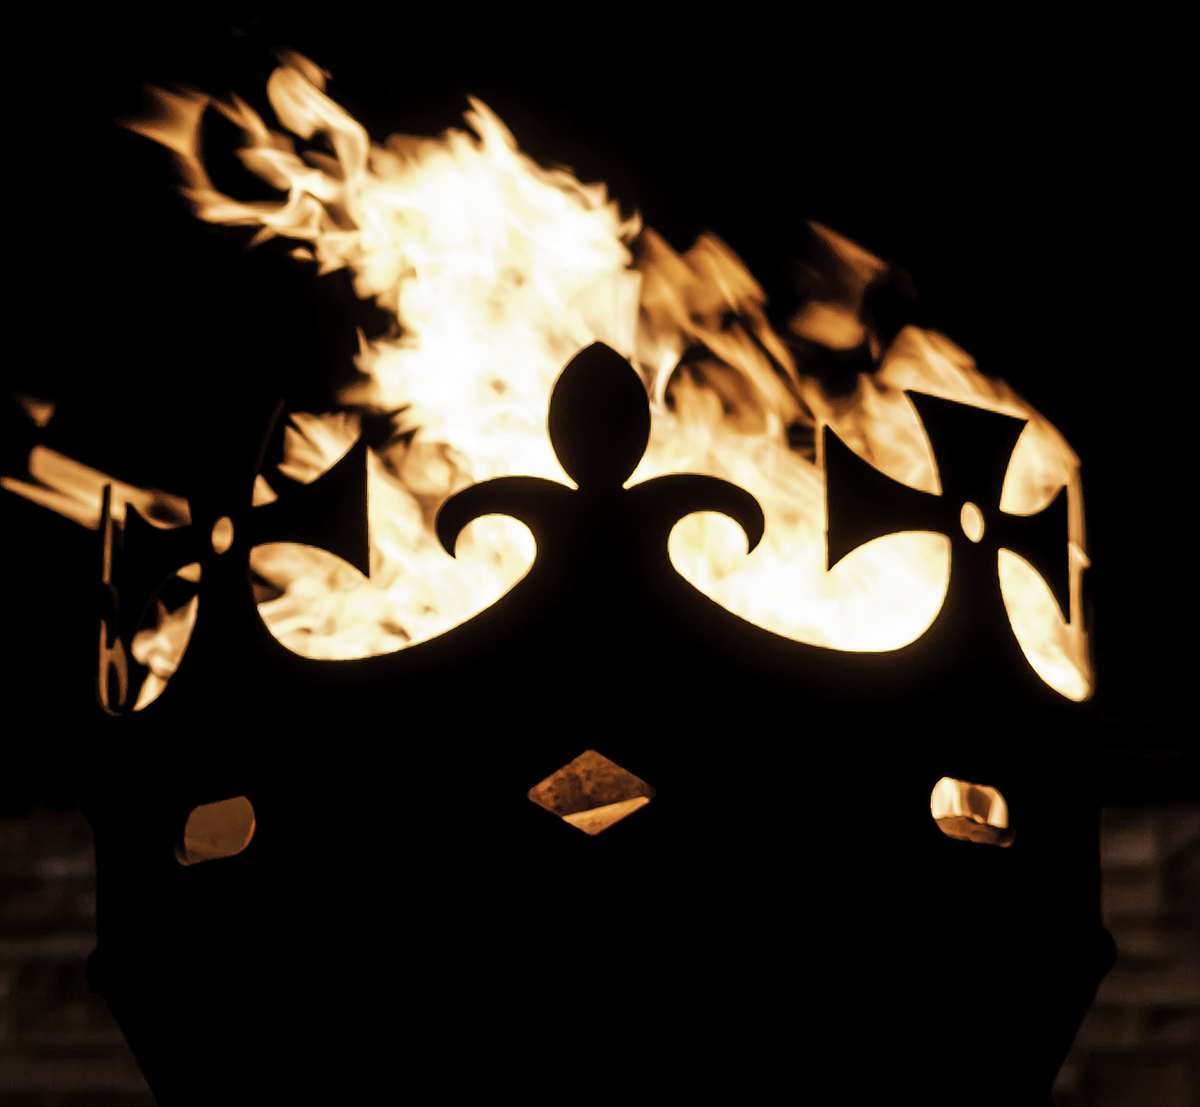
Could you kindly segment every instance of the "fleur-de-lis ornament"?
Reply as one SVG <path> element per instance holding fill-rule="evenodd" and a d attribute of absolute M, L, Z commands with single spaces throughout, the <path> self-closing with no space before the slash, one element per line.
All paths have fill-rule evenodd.
<path fill-rule="evenodd" d="M 447 501 L 437 516 L 436 529 L 441 544 L 453 555 L 458 536 L 470 521 L 487 514 L 506 514 L 528 525 L 538 545 L 537 559 L 530 574 L 550 595 L 570 596 L 569 607 L 584 604 L 608 622 L 636 595 L 640 601 L 662 573 L 672 575 L 666 545 L 673 525 L 694 512 L 720 512 L 735 520 L 744 530 L 752 551 L 762 539 L 765 523 L 762 509 L 750 493 L 724 480 L 701 474 L 672 474 L 625 488 L 650 439 L 650 410 L 642 380 L 627 361 L 608 346 L 596 342 L 579 352 L 565 367 L 554 388 L 549 406 L 548 432 L 557 457 L 577 489 L 537 477 L 513 476 L 490 480 L 463 490 Z"/>

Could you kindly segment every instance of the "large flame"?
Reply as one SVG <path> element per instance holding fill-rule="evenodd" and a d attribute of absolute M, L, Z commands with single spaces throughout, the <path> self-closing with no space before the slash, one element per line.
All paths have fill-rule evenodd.
<path fill-rule="evenodd" d="M 608 199 L 604 185 L 583 185 L 565 170 L 546 170 L 522 154 L 499 118 L 475 99 L 465 118 L 473 133 L 451 129 L 438 139 L 393 136 L 380 146 L 324 92 L 326 74 L 297 54 L 284 54 L 268 82 L 269 100 L 286 133 L 272 129 L 243 101 L 155 90 L 156 117 L 130 126 L 174 151 L 196 216 L 208 222 L 259 227 L 256 241 L 280 234 L 300 243 L 293 253 L 326 271 L 349 268 L 360 295 L 394 316 L 398 337 L 362 343 L 358 362 L 366 381 L 341 397 L 350 410 L 394 412 L 395 436 L 369 455 L 370 577 L 320 550 L 288 544 L 259 547 L 251 565 L 279 593 L 259 606 L 266 625 L 289 649 L 314 658 L 354 658 L 389 652 L 438 635 L 491 604 L 525 574 L 535 553 L 531 534 L 513 520 L 490 517 L 472 524 L 451 560 L 433 537 L 432 521 L 446 497 L 471 483 L 506 474 L 531 474 L 570 483 L 550 448 L 544 420 L 551 388 L 562 366 L 583 346 L 600 339 L 630 358 L 645 380 L 654 415 L 650 448 L 630 483 L 673 471 L 706 472 L 729 479 L 755 495 L 766 513 L 766 538 L 749 557 L 740 530 L 722 516 L 693 515 L 676 526 L 669 549 L 675 566 L 698 588 L 745 619 L 793 639 L 844 650 L 879 651 L 912 642 L 929 626 L 943 601 L 949 570 L 947 538 L 927 533 L 899 534 L 868 543 L 826 573 L 823 475 L 812 446 L 823 423 L 883 472 L 916 488 L 939 491 L 928 443 L 902 391 L 912 388 L 1029 419 L 1012 459 L 1000 507 L 1029 515 L 1068 486 L 1072 561 L 1070 622 L 1064 622 L 1045 583 L 1022 559 L 1002 551 L 1001 586 L 1017 637 L 1040 677 L 1071 700 L 1086 699 L 1092 688 L 1080 597 L 1084 531 L 1078 461 L 1059 433 L 1011 389 L 978 373 L 970 357 L 940 334 L 906 327 L 850 398 L 832 399 L 799 371 L 789 348 L 766 319 L 764 291 L 724 243 L 705 235 L 683 256 Z M 813 225 L 846 276 L 837 295 L 811 301 L 788 324 L 796 334 L 837 350 L 875 341 L 860 321 L 862 291 L 884 263 L 831 231 Z M 279 202 L 240 202 L 215 189 L 198 154 L 202 117 L 210 107 L 221 112 L 244 133 L 243 163 L 287 196 Z M 358 433 L 353 415 L 294 416 L 282 467 L 293 479 L 312 480 L 342 454 Z M 331 153 L 297 148 L 297 140 L 322 142 Z"/>

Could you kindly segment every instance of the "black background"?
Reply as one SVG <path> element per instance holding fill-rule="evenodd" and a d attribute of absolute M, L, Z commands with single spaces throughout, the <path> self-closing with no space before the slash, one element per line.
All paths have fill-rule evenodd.
<path fill-rule="evenodd" d="M 485 100 L 538 162 L 569 165 L 583 181 L 599 181 L 682 251 L 705 229 L 728 241 L 767 290 L 777 323 L 790 309 L 786 261 L 802 248 L 805 219 L 818 219 L 909 272 L 919 292 L 912 322 L 941 330 L 1029 399 L 1062 430 L 1083 461 L 1099 686 L 1094 715 L 1109 802 L 1197 798 L 1191 676 L 1190 399 L 1194 357 L 1188 333 L 1182 86 L 1168 49 L 1179 28 L 1042 22 L 914 23 L 853 11 L 836 23 L 796 8 L 783 19 L 766 6 L 683 11 L 546 7 L 517 14 L 445 6 L 437 15 L 391 16 L 347 8 L 305 20 L 246 10 L 164 15 L 29 15 L 13 29 L 7 127 L 9 311 L 6 389 L 58 398 L 58 414 L 42 431 L 5 412 L 3 474 L 21 477 L 27 448 L 38 441 L 124 480 L 186 494 L 214 437 L 236 433 L 238 399 L 283 390 L 293 408 L 321 409 L 353 372 L 354 326 L 379 329 L 380 317 L 353 299 L 345 273 L 317 279 L 275 245 L 245 253 L 246 233 L 202 227 L 185 212 L 164 150 L 113 123 L 142 110 L 141 83 L 187 83 L 220 95 L 231 88 L 263 110 L 271 46 L 292 46 L 333 73 L 329 92 L 380 140 L 391 132 L 434 134 L 460 123 L 467 93 Z M 6 810 L 71 796 L 75 743 L 88 741 L 94 642 L 95 534 L 2 492 L 6 724 L 0 790 Z M 221 152 L 231 145 L 217 124 L 207 130 L 216 183 L 240 196 L 270 196 Z"/>

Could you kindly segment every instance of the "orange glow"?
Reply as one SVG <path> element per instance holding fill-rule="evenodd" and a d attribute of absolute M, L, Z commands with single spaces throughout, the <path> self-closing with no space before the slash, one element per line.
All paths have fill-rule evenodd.
<path fill-rule="evenodd" d="M 156 602 L 156 623 L 154 627 L 141 630 L 136 633 L 131 644 L 131 652 L 136 660 L 150 670 L 139 691 L 134 710 L 141 710 L 162 694 L 180 664 L 194 628 L 198 612 L 199 596 L 193 596 L 186 604 L 173 611 L 167 609 L 160 600 Z M 182 572 L 177 575 L 187 579 Z"/>
<path fill-rule="evenodd" d="M 182 839 L 175 847 L 176 860 L 183 866 L 234 856 L 243 851 L 249 844 L 255 832 L 256 822 L 253 807 L 245 795 L 195 807 L 187 819 Z"/>
<path fill-rule="evenodd" d="M 99 527 L 104 486 L 113 485 L 111 510 L 114 521 L 123 524 L 127 505 L 132 503 L 144 518 L 163 529 L 190 523 L 189 509 L 186 499 L 153 489 L 144 489 L 126 484 L 49 449 L 39 446 L 31 451 L 27 463 L 31 482 L 0 476 L 0 486 L 51 509 L 91 529 Z"/>
<path fill-rule="evenodd" d="M 563 821 L 593 836 L 649 803 L 649 799 L 643 796 L 638 796 L 630 799 L 580 812 L 563 816 Z"/>
<path fill-rule="evenodd" d="M 944 777 L 937 782 L 931 795 L 931 812 L 939 827 L 947 836 L 960 840 L 1006 847 L 1012 844 L 1015 834 L 1009 824 L 1009 814 L 1006 801 L 999 791 L 995 788 Z"/>
<path fill-rule="evenodd" d="M 56 403 L 18 391 L 13 394 L 16 401 L 33 424 L 41 429 L 47 426 L 56 411 Z"/>
<path fill-rule="evenodd" d="M 594 836 L 648 804 L 655 794 L 655 790 L 640 779 L 594 750 L 588 750 L 529 790 L 528 798 L 569 824 Z"/>
<path fill-rule="evenodd" d="M 231 547 L 234 537 L 234 530 L 232 522 L 226 515 L 217 520 L 212 529 L 211 540 L 213 551 L 219 554 L 225 553 Z"/>
<path fill-rule="evenodd" d="M 472 483 L 514 473 L 568 481 L 550 447 L 544 419 L 551 388 L 563 365 L 582 347 L 600 339 L 631 360 L 652 399 L 652 441 L 630 484 L 673 471 L 708 473 L 742 486 L 759 500 L 767 519 L 764 541 L 749 555 L 737 524 L 715 515 L 690 515 L 670 535 L 675 568 L 701 591 L 747 620 L 785 637 L 839 650 L 878 651 L 904 646 L 924 633 L 941 607 L 949 576 L 949 541 L 937 533 L 900 533 L 865 544 L 826 572 L 824 480 L 821 459 L 789 444 L 789 428 L 830 426 L 847 445 L 887 475 L 925 491 L 940 492 L 929 443 L 904 390 L 913 389 L 1027 419 L 1004 485 L 1001 509 L 1014 514 L 1035 513 L 1068 487 L 1071 578 L 1070 621 L 1063 620 L 1046 585 L 1020 557 L 1000 553 L 1001 588 L 1019 642 L 1040 677 L 1070 700 L 1087 699 L 1093 683 L 1081 615 L 1084 527 L 1078 460 L 1060 434 L 1009 387 L 980 373 L 969 356 L 941 334 L 908 327 L 884 353 L 861 319 L 863 292 L 885 263 L 825 227 L 812 226 L 836 278 L 826 302 L 811 301 L 788 321 L 795 334 L 837 350 L 867 343 L 883 362 L 849 397 L 832 398 L 799 372 L 788 346 L 767 319 L 765 293 L 737 256 L 717 238 L 705 235 L 682 255 L 608 198 L 606 188 L 533 163 L 486 105 L 471 99 L 466 131 L 450 130 L 437 139 L 393 135 L 380 145 L 324 92 L 326 76 L 312 61 L 287 53 L 266 86 L 279 131 L 236 97 L 221 103 L 199 93 L 155 91 L 155 115 L 130 127 L 175 152 L 191 209 L 202 221 L 257 227 L 256 242 L 278 235 L 298 241 L 293 254 L 324 273 L 346 267 L 358 293 L 394 317 L 400 337 L 361 342 L 358 365 L 366 380 L 341 396 L 346 405 L 395 415 L 393 441 L 368 453 L 370 576 L 313 547 L 274 542 L 251 552 L 251 567 L 273 590 L 258 608 L 268 628 L 288 649 L 314 658 L 356 658 L 391 652 L 439 635 L 492 604 L 526 573 L 536 552 L 529 530 L 509 518 L 487 517 L 470 524 L 449 559 L 433 534 L 432 521 L 446 498 Z M 245 167 L 288 194 L 282 202 L 241 202 L 216 190 L 199 155 L 199 129 L 207 109 L 219 111 L 242 130 Z M 280 470 L 295 480 L 312 481 L 342 455 L 359 433 L 355 414 L 293 414 Z M 30 463 L 37 485 L 6 480 L 4 486 L 95 526 L 94 479 L 52 467 L 45 451 Z M 966 504 L 961 521 L 968 536 L 987 522 Z M 141 503 L 149 493 L 119 485 L 113 501 Z M 268 472 L 255 489 L 255 503 L 273 499 Z M 320 135 L 334 153 L 304 152 L 303 143 Z"/>

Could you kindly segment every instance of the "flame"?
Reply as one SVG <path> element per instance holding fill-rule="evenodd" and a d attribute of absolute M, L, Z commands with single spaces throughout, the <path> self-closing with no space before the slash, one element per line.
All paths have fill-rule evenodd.
<path fill-rule="evenodd" d="M 51 509 L 91 529 L 97 529 L 100 523 L 103 492 L 106 485 L 112 485 L 111 513 L 114 520 L 123 525 L 128 504 L 132 504 L 146 520 L 165 530 L 191 522 L 187 499 L 154 489 L 145 489 L 126 484 L 50 449 L 35 445 L 28 458 L 27 465 L 32 482 L 0 476 L 0 486 Z"/>
<path fill-rule="evenodd" d="M 991 825 L 1004 830 L 1009 826 L 1008 807 L 1003 797 L 994 787 L 978 785 L 943 777 L 937 783 L 931 795 L 931 812 L 936 819 L 958 816 L 969 818 L 977 823 Z"/>
<path fill-rule="evenodd" d="M 199 597 L 194 595 L 187 603 L 174 610 L 168 610 L 160 600 L 156 602 L 156 625 L 136 632 L 131 645 L 131 652 L 137 661 L 150 670 L 142 684 L 134 707 L 135 711 L 142 709 L 162 694 L 181 661 L 193 631 L 198 613 Z M 176 575 L 189 579 L 182 572 Z"/>
<path fill-rule="evenodd" d="M 1044 582 L 1018 556 L 1001 552 L 1001 587 L 1020 644 L 1041 678 L 1071 700 L 1088 698 L 1092 681 L 1081 617 L 1080 577 L 1086 564 L 1078 461 L 1057 430 L 1005 385 L 981 375 L 968 355 L 941 334 L 906 327 L 885 352 L 861 317 L 864 292 L 885 263 L 826 228 L 813 224 L 829 279 L 788 324 L 792 334 L 835 350 L 867 345 L 882 364 L 848 397 L 832 398 L 798 368 L 792 348 L 767 320 L 765 294 L 737 256 L 717 238 L 704 235 L 683 255 L 609 199 L 604 184 L 581 184 L 568 170 L 543 168 L 521 153 L 512 135 L 484 103 L 471 99 L 466 131 L 450 129 L 437 139 L 393 135 L 381 145 L 324 92 L 327 74 L 301 56 L 283 51 L 266 91 L 282 130 L 274 130 L 242 100 L 154 90 L 155 116 L 128 125 L 174 151 L 193 212 L 205 222 L 256 227 L 255 243 L 277 235 L 301 242 L 292 252 L 324 272 L 350 270 L 356 292 L 394 316 L 397 337 L 360 341 L 361 382 L 340 397 L 349 409 L 394 413 L 392 441 L 367 455 L 372 566 L 367 578 L 325 551 L 278 542 L 251 554 L 252 568 L 280 594 L 259 604 L 263 620 L 284 645 L 311 658 L 351 658 L 383 653 L 434 637 L 493 603 L 525 574 L 534 556 L 533 536 L 514 520 L 488 517 L 471 524 L 450 560 L 435 539 L 431 522 L 448 496 L 472 483 L 507 474 L 530 474 L 570 483 L 550 448 L 544 416 L 555 376 L 577 350 L 599 339 L 628 357 L 643 377 L 652 406 L 652 441 L 630 484 L 670 472 L 705 472 L 729 479 L 755 495 L 766 513 L 766 538 L 749 557 L 740 531 L 724 517 L 695 514 L 676 526 L 669 546 L 674 565 L 701 591 L 748 620 L 789 638 L 842 650 L 879 651 L 919 638 L 940 609 L 948 580 L 950 544 L 944 536 L 910 532 L 871 541 L 825 572 L 824 478 L 814 447 L 825 424 L 878 469 L 916 488 L 940 490 L 927 441 L 903 391 L 915 389 L 1028 419 L 1004 484 L 1002 510 L 1028 515 L 1068 487 L 1072 573 L 1070 620 L 1063 620 Z M 202 120 L 212 108 L 242 129 L 242 163 L 287 196 L 278 202 L 241 202 L 216 190 L 199 155 Z M 313 480 L 346 450 L 359 431 L 354 414 L 294 415 L 280 468 L 293 479 Z M 52 506 L 54 480 L 14 489 Z M 254 502 L 273 494 L 263 479 Z"/>

